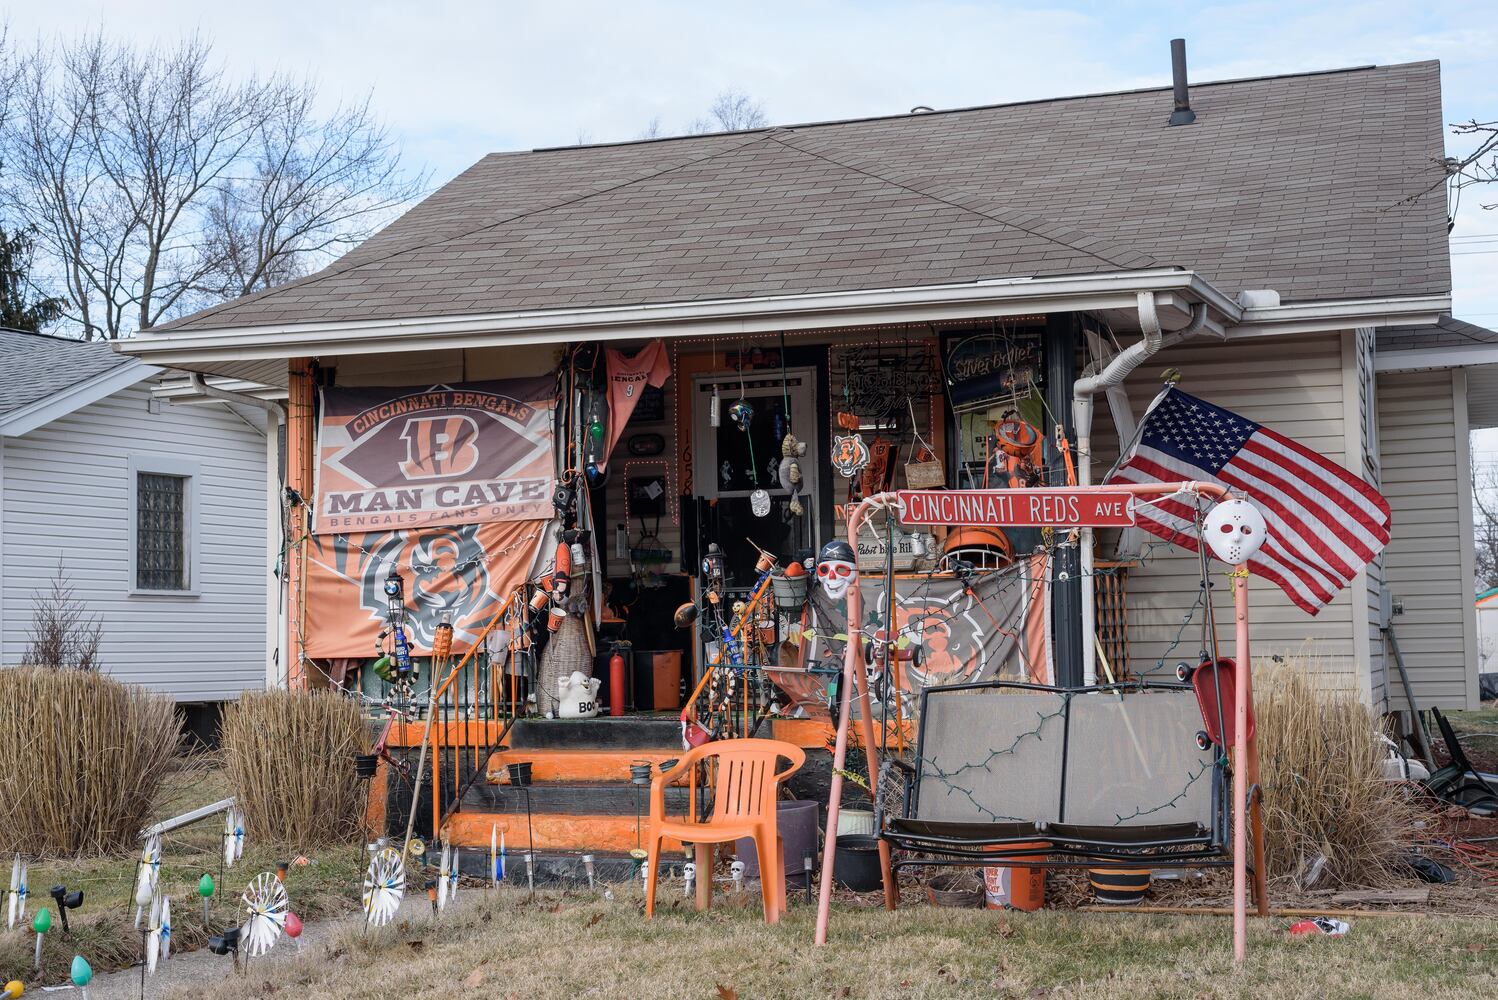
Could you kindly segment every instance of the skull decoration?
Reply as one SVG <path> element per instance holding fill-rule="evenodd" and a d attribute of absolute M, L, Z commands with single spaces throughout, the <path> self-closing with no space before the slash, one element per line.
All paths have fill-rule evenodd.
<path fill-rule="evenodd" d="M 754 407 L 743 398 L 731 405 L 729 412 L 730 420 L 744 432 L 748 434 L 754 415 Z"/>
<path fill-rule="evenodd" d="M 1203 530 L 1208 546 L 1217 558 L 1232 565 L 1241 565 L 1249 560 L 1267 540 L 1267 526 L 1263 515 L 1253 503 L 1241 498 L 1232 498 L 1217 504 L 1207 515 L 1203 522 Z"/>
<path fill-rule="evenodd" d="M 847 542 L 840 540 L 832 540 L 822 547 L 816 569 L 817 577 L 824 592 L 831 600 L 843 600 L 850 585 L 858 585 L 858 570 L 853 550 Z"/>

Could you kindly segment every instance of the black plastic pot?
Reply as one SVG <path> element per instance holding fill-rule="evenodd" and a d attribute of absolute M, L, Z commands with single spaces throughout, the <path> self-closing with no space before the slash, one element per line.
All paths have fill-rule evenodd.
<path fill-rule="evenodd" d="M 378 754 L 355 754 L 354 759 L 355 776 L 359 779 L 372 779 L 377 772 L 379 758 Z"/>
<path fill-rule="evenodd" d="M 844 835 L 836 839 L 834 862 L 834 877 L 838 883 L 855 892 L 872 892 L 882 887 L 882 873 L 878 848 L 879 837 L 864 835 Z"/>
<path fill-rule="evenodd" d="M 532 763 L 527 761 L 508 764 L 507 768 L 509 775 L 510 784 L 516 786 L 529 786 L 532 782 Z"/>

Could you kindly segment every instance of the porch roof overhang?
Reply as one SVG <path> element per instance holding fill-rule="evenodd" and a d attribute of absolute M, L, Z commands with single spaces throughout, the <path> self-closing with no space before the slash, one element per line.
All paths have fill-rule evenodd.
<path fill-rule="evenodd" d="M 272 386 L 284 386 L 288 358 L 505 347 L 544 346 L 583 341 L 616 341 L 660 337 L 748 336 L 878 325 L 945 322 L 1064 312 L 1091 312 L 1123 317 L 1136 315 L 1140 293 L 1153 293 L 1162 324 L 1168 331 L 1188 324 L 1194 303 L 1207 305 L 1207 330 L 1235 337 L 1426 323 L 1450 308 L 1449 297 L 1435 296 L 1247 308 L 1196 272 L 1179 269 L 1148 269 L 1113 273 L 994 279 L 967 283 L 612 306 L 367 321 L 308 323 L 145 332 L 117 348 L 156 365 L 222 376 Z"/>

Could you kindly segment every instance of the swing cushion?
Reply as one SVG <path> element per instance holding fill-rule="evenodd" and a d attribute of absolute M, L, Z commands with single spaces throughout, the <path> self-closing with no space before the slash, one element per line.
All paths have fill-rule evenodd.
<path fill-rule="evenodd" d="M 903 816 L 882 817 L 882 833 L 899 847 L 962 856 L 1002 854 L 1006 845 L 1015 845 L 1015 853 L 1034 853 L 1037 842 L 1061 853 L 1113 855 L 1196 847 L 1190 856 L 1220 852 L 1225 845 L 1226 782 L 1216 748 L 1200 750 L 1195 743 L 1202 721 L 1192 689 L 1175 683 L 1068 689 L 995 682 L 930 688 L 923 692 L 917 760 L 908 766 Z"/>

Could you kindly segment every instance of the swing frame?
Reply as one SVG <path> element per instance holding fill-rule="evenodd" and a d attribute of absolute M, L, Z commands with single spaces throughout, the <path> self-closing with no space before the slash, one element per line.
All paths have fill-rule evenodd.
<path fill-rule="evenodd" d="M 1247 738 L 1249 708 L 1252 698 L 1247 569 L 1241 566 L 1232 573 L 1235 633 L 1234 659 L 1238 666 L 1232 710 L 1231 786 L 1227 807 L 1232 828 L 1231 857 L 1233 872 L 1233 946 L 1235 963 L 1244 961 L 1246 950 L 1249 850 L 1253 851 L 1254 892 L 1259 916 L 1268 916 L 1268 901 L 1264 881 L 1262 816 L 1258 798 L 1259 763 L 1256 742 Z M 863 665 L 862 631 L 850 628 L 845 648 L 832 775 L 825 830 L 836 831 L 840 808 L 854 692 L 858 699 L 860 739 L 864 748 L 871 780 L 880 773 L 868 681 Z M 1049 493 L 1063 492 L 1080 496 L 1127 493 L 1136 501 L 1184 493 L 1219 501 L 1229 498 L 1230 491 L 1217 483 L 1184 481 L 1171 483 L 1119 484 L 1049 489 Z M 814 943 L 826 944 L 829 925 L 836 837 L 824 837 Z M 847 512 L 847 535 L 854 542 L 863 523 L 876 511 L 897 509 L 898 494 L 885 492 L 866 498 Z M 900 901 L 890 840 L 881 833 L 879 851 L 886 910 L 894 911 Z M 861 586 L 853 585 L 847 593 L 847 621 L 861 621 L 863 612 Z M 870 798 L 877 799 L 877 783 L 870 780 Z M 1250 848 L 1249 822 L 1255 827 Z M 1090 525 L 1057 525 L 1068 528 Z"/>

